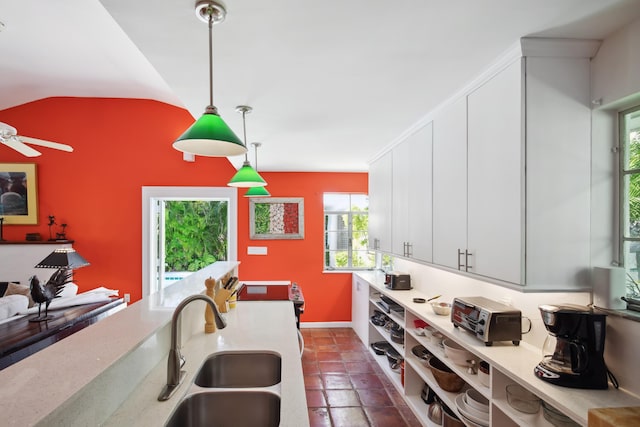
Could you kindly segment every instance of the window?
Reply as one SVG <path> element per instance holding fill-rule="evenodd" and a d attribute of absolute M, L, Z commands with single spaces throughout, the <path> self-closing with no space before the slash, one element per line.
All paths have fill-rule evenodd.
<path fill-rule="evenodd" d="M 640 248 L 640 105 L 620 113 L 620 135 L 623 152 L 621 159 L 621 215 L 622 252 L 624 256 L 624 265 L 628 274 L 627 289 L 627 295 L 636 297 L 640 296 Z"/>
<path fill-rule="evenodd" d="M 174 280 L 179 279 L 217 260 L 237 260 L 237 189 L 228 187 L 142 187 L 143 213 L 143 295 L 149 295 L 160 291 Z M 206 234 L 204 240 L 199 237 Z"/>
<path fill-rule="evenodd" d="M 324 248 L 324 270 L 339 270 L 370 269 L 374 267 L 375 262 L 374 255 L 368 252 L 368 196 L 363 194 L 325 193 L 323 197 L 324 209 L 324 225 L 325 229 Z"/>

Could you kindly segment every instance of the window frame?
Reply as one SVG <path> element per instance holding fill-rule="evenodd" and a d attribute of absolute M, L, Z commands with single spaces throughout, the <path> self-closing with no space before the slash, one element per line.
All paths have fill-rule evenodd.
<path fill-rule="evenodd" d="M 640 176 L 640 166 L 632 169 L 627 169 L 627 163 L 629 148 L 628 144 L 629 142 L 628 133 L 632 130 L 626 128 L 625 119 L 627 115 L 634 113 L 640 113 L 640 104 L 618 112 L 618 143 L 619 165 L 618 181 L 619 201 L 618 205 L 619 235 L 618 249 L 620 256 L 620 260 L 619 264 L 624 268 L 628 277 L 633 278 L 631 271 L 631 265 L 627 265 L 631 255 L 631 251 L 626 252 L 626 245 L 636 243 L 640 244 L 640 233 L 637 237 L 631 236 L 629 218 L 629 193 L 626 178 L 632 176 Z M 636 265 L 636 282 L 640 281 L 640 265 Z M 627 290 L 627 296 L 629 296 L 630 287 L 628 285 Z M 640 263 L 640 256 L 637 255 L 637 263 Z"/>
<path fill-rule="evenodd" d="M 369 213 L 368 194 L 355 192 L 323 192 L 323 258 L 323 271 L 328 272 L 362 271 L 373 270 L 375 267 L 375 256 L 372 260 L 371 265 L 367 267 L 357 267 L 353 266 L 353 240 L 354 236 L 353 221 L 354 215 L 366 215 L 368 225 Z M 331 251 L 326 245 L 328 233 L 332 230 L 327 229 L 327 215 L 347 215 L 347 231 L 348 235 L 347 252 L 348 265 L 345 267 L 334 267 L 327 265 L 327 253 Z M 325 195 L 340 195 L 349 197 L 349 210 L 326 210 L 325 201 Z M 352 205 L 351 200 L 352 196 L 367 196 L 367 205 L 365 210 L 361 211 L 355 211 L 351 209 Z M 369 237 L 368 226 L 365 231 L 357 231 L 357 233 L 366 233 L 367 241 Z M 369 253 L 368 248 L 365 252 Z"/>

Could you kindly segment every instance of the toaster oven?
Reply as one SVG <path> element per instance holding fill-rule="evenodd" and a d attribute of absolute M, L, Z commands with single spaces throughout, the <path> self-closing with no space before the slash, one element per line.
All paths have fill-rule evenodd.
<path fill-rule="evenodd" d="M 521 311 L 514 308 L 488 299 L 483 297 L 458 297 L 453 300 L 451 315 L 451 320 L 455 327 L 461 327 L 471 333 L 479 339 L 484 342 L 486 346 L 491 346 L 494 341 L 511 341 L 515 345 L 519 345 L 522 338 L 521 321 Z"/>

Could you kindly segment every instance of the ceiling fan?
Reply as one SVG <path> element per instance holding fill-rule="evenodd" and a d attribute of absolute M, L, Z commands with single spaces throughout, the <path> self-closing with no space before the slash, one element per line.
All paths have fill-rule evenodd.
<path fill-rule="evenodd" d="M 15 150 L 28 157 L 33 157 L 40 156 L 42 153 L 25 144 L 30 144 L 69 152 L 73 152 L 73 147 L 67 145 L 19 135 L 17 134 L 17 130 L 13 127 L 7 124 L 0 122 L 0 143 L 1 143 Z"/>

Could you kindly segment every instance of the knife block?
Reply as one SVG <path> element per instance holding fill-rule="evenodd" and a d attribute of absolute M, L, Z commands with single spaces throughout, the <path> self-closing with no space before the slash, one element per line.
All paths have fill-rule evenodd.
<path fill-rule="evenodd" d="M 224 313 L 228 312 L 228 305 L 227 301 L 233 291 L 221 288 L 216 292 L 214 300 L 218 306 L 219 312 Z"/>

